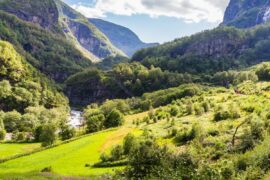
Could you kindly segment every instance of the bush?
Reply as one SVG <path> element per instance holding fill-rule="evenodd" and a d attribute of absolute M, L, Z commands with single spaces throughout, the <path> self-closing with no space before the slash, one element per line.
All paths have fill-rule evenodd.
<path fill-rule="evenodd" d="M 109 114 L 105 121 L 104 125 L 106 126 L 104 127 L 108 127 L 107 128 L 120 126 L 124 123 L 124 119 L 122 114 L 119 110 L 113 109 Z"/>
<path fill-rule="evenodd" d="M 120 145 L 118 145 L 114 147 L 111 151 L 111 159 L 112 161 L 116 161 L 121 160 L 124 154 L 123 147 Z"/>
<path fill-rule="evenodd" d="M 195 130 L 196 129 L 192 128 L 189 130 L 182 130 L 179 132 L 177 134 L 175 138 L 175 140 L 177 143 L 184 144 L 188 142 L 189 141 L 193 140 L 195 137 Z"/>
<path fill-rule="evenodd" d="M 41 170 L 41 172 L 49 173 L 52 172 L 52 167 L 50 166 L 51 167 L 46 167 Z"/>
<path fill-rule="evenodd" d="M 131 151 L 132 153 L 132 151 L 135 147 L 136 149 L 137 143 L 135 136 L 131 134 L 129 134 L 124 138 L 123 145 L 123 150 L 125 155 L 128 155 Z"/>
<path fill-rule="evenodd" d="M 98 109 L 87 109 L 84 113 L 84 117 L 86 121 L 87 128 L 87 132 L 90 133 L 99 131 L 103 129 L 103 126 L 105 121 L 105 117 L 103 113 Z"/>
<path fill-rule="evenodd" d="M 43 148 L 44 147 L 48 146 L 53 145 L 57 138 L 56 134 L 56 130 L 57 130 L 55 125 L 51 124 L 48 124 L 44 125 L 41 129 L 41 133 L 39 139 L 42 143 Z"/>
<path fill-rule="evenodd" d="M 173 106 L 172 108 L 171 106 L 170 112 L 171 116 L 177 116 L 179 114 L 179 110 L 177 106 Z"/>
<path fill-rule="evenodd" d="M 0 129 L 0 141 L 4 140 L 6 135 L 6 131 L 4 129 Z"/>
<path fill-rule="evenodd" d="M 76 134 L 76 132 L 75 128 L 71 127 L 68 125 L 62 125 L 60 128 L 61 130 L 59 134 L 61 138 L 63 141 L 66 140 L 73 138 Z"/>
<path fill-rule="evenodd" d="M 218 130 L 214 129 L 210 129 L 209 131 L 208 129 L 208 134 L 211 136 L 218 136 L 220 134 Z"/>
<path fill-rule="evenodd" d="M 214 116 L 214 120 L 217 121 L 226 120 L 230 118 L 231 117 L 229 112 L 226 110 L 222 110 L 215 112 Z"/>

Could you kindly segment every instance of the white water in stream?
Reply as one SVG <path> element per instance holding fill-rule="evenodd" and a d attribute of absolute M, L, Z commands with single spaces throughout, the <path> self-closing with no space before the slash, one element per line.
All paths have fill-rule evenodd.
<path fill-rule="evenodd" d="M 68 124 L 75 128 L 77 128 L 81 126 L 83 122 L 82 112 L 74 110 L 71 110 L 70 116 L 68 122 Z"/>

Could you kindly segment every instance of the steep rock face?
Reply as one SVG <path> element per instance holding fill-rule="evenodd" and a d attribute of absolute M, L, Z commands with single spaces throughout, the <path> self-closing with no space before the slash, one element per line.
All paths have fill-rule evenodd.
<path fill-rule="evenodd" d="M 71 32 L 76 38 L 81 45 L 82 46 L 87 50 L 92 53 L 96 56 L 100 58 L 104 58 L 109 56 L 112 55 L 113 51 L 112 53 L 108 48 L 105 47 L 107 46 L 105 42 L 102 41 L 95 37 L 95 36 L 88 26 L 88 25 L 81 22 L 78 22 L 70 20 L 68 22 L 68 26 Z"/>
<path fill-rule="evenodd" d="M 73 44 L 75 40 L 76 41 L 75 43 L 80 46 L 85 50 L 92 54 L 91 60 L 94 57 L 102 59 L 112 55 L 125 55 L 122 51 L 115 47 L 110 41 L 100 30 L 87 20 L 88 19 L 61 1 L 59 0 L 55 0 L 56 3 L 60 14 L 60 21 L 62 29 L 69 39 L 73 39 Z"/>
<path fill-rule="evenodd" d="M 21 19 L 36 24 L 40 25 L 41 27 L 55 31 L 59 30 L 58 22 L 59 14 L 57 8 L 55 4 L 52 0 L 33 1 L 33 0 L 0 0 L 0 10 L 3 10 L 7 12 L 15 15 Z"/>
<path fill-rule="evenodd" d="M 228 7 L 227 8 L 225 13 L 224 18 L 223 24 L 225 25 L 234 26 L 240 28 L 246 28 L 253 27 L 253 26 L 267 22 L 270 20 L 270 1 L 268 0 L 231 0 Z"/>
<path fill-rule="evenodd" d="M 146 43 L 142 42 L 136 34 L 129 29 L 125 27 L 109 22 L 99 19 L 93 19 L 93 18 L 88 21 L 95 25 L 98 29 L 104 33 L 115 46 L 121 50 L 126 54 L 131 57 L 136 51 L 141 49 L 158 45 L 158 43 Z"/>

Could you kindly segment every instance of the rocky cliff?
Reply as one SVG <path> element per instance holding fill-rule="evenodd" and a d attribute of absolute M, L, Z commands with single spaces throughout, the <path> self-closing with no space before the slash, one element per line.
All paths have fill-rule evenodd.
<path fill-rule="evenodd" d="M 129 29 L 125 27 L 109 22 L 99 19 L 89 19 L 89 21 L 93 24 L 101 31 L 106 35 L 113 44 L 115 46 L 121 50 L 126 54 L 131 57 L 136 51 L 141 49 L 158 45 L 158 43 L 146 43 L 142 42 L 136 34 Z"/>
<path fill-rule="evenodd" d="M 240 28 L 247 28 L 252 27 L 256 25 L 268 22 L 270 19 L 270 1 L 268 0 L 231 0 L 226 10 L 223 23 L 224 25 L 233 26 Z"/>

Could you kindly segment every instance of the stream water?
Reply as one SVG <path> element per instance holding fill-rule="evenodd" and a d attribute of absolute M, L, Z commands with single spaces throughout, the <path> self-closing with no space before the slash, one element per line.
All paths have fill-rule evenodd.
<path fill-rule="evenodd" d="M 70 116 L 68 122 L 68 124 L 75 128 L 77 128 L 81 126 L 83 121 L 82 112 L 80 111 L 75 110 L 71 110 Z"/>

